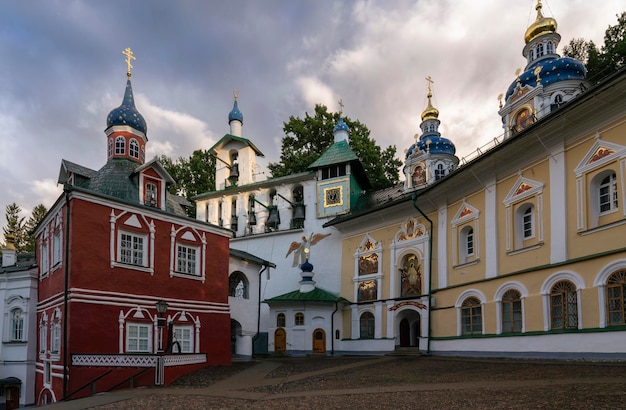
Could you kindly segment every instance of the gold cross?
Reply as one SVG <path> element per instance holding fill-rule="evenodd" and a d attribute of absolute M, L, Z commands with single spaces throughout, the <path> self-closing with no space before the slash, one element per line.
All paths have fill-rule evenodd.
<path fill-rule="evenodd" d="M 126 48 L 126 49 L 122 51 L 122 54 L 126 56 L 126 60 L 125 61 L 127 64 L 127 75 L 130 79 L 131 75 L 131 70 L 133 67 L 131 63 L 131 60 L 136 60 L 136 58 L 133 54 L 130 48 Z"/>
<path fill-rule="evenodd" d="M 239 99 L 238 98 L 238 91 L 235 87 L 233 90 L 233 95 L 235 100 Z"/>
<path fill-rule="evenodd" d="M 340 107 L 340 115 L 342 114 L 344 105 L 342 101 L 342 100 L 341 98 L 338 102 L 338 103 Z"/>
<path fill-rule="evenodd" d="M 432 91 L 431 88 L 431 84 L 435 83 L 434 82 L 430 76 L 426 77 L 426 79 L 428 83 L 428 92 L 430 95 Z"/>

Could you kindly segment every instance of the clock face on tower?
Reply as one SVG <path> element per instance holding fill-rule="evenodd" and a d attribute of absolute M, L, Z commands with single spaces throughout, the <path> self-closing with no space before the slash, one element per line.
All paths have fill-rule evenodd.
<path fill-rule="evenodd" d="M 325 208 L 333 206 L 338 206 L 343 205 L 342 186 L 337 186 L 324 189 L 324 206 Z"/>

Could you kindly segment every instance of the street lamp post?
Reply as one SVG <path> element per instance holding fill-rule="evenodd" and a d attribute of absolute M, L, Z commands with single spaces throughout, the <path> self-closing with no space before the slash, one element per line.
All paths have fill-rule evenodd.
<path fill-rule="evenodd" d="M 167 302 L 162 299 L 156 303 L 156 309 L 159 316 L 157 324 L 159 332 L 159 351 L 163 351 L 162 347 L 163 331 L 164 326 L 165 328 L 165 323 L 166 319 L 164 317 L 165 313 L 167 312 L 168 306 Z M 169 341 L 170 335 L 169 334 L 171 329 L 168 329 L 168 344 L 166 348 L 166 352 L 169 347 Z"/>

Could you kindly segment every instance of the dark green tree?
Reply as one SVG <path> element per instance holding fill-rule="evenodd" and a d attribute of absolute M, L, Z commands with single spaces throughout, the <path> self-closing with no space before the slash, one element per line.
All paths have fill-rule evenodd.
<path fill-rule="evenodd" d="M 569 57 L 577 59 L 583 62 L 587 69 L 587 79 L 594 83 L 598 82 L 607 76 L 617 71 L 626 66 L 626 12 L 622 12 L 622 15 L 617 15 L 618 23 L 613 26 L 609 26 L 605 32 L 604 43 L 600 49 L 592 41 L 588 41 L 582 38 L 574 38 L 563 49 L 563 55 Z"/>
<path fill-rule="evenodd" d="M 34 252 L 36 247 L 35 244 L 35 240 L 34 231 L 38 224 L 42 221 L 45 216 L 47 212 L 47 208 L 42 204 L 38 204 L 33 210 L 30 217 L 24 225 L 24 227 L 27 237 L 27 242 L 25 250 L 27 252 Z"/>
<path fill-rule="evenodd" d="M 340 113 L 330 113 L 325 105 L 316 104 L 314 117 L 306 113 L 304 118 L 290 116 L 289 121 L 284 123 L 283 130 L 285 134 L 282 140 L 281 156 L 279 162 L 267 164 L 273 178 L 306 171 L 308 167 L 324 153 L 334 142 L 333 130 L 340 117 Z M 393 185 L 399 181 L 399 168 L 402 164 L 400 160 L 396 158 L 396 146 L 389 146 L 383 150 L 370 135 L 370 130 L 361 121 L 343 117 L 350 130 L 349 144 L 361 162 L 373 187 L 377 189 Z"/>
<path fill-rule="evenodd" d="M 195 195 L 205 192 L 211 191 L 215 189 L 215 158 L 210 154 L 208 150 L 195 150 L 189 158 L 180 157 L 175 161 L 164 155 L 158 156 L 157 159 L 160 162 L 176 182 L 168 187 L 169 193 L 182 196 L 193 202 L 192 199 Z M 189 217 L 195 217 L 195 208 L 191 207 L 188 211 Z"/>
<path fill-rule="evenodd" d="M 12 234 L 14 237 L 14 241 L 15 247 L 18 252 L 24 252 L 27 244 L 27 238 L 24 221 L 26 217 L 21 217 L 22 208 L 14 202 L 5 207 L 6 226 L 2 227 L 6 244 L 6 239 L 7 235 Z"/>

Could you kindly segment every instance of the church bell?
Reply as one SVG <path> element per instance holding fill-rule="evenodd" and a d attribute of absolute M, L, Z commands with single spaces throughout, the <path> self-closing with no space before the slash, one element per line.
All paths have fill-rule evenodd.
<path fill-rule="evenodd" d="M 267 220 L 265 224 L 266 227 L 273 229 L 277 229 L 280 223 L 280 219 L 279 212 L 277 206 L 270 206 L 268 207 L 269 211 L 269 215 Z"/>

